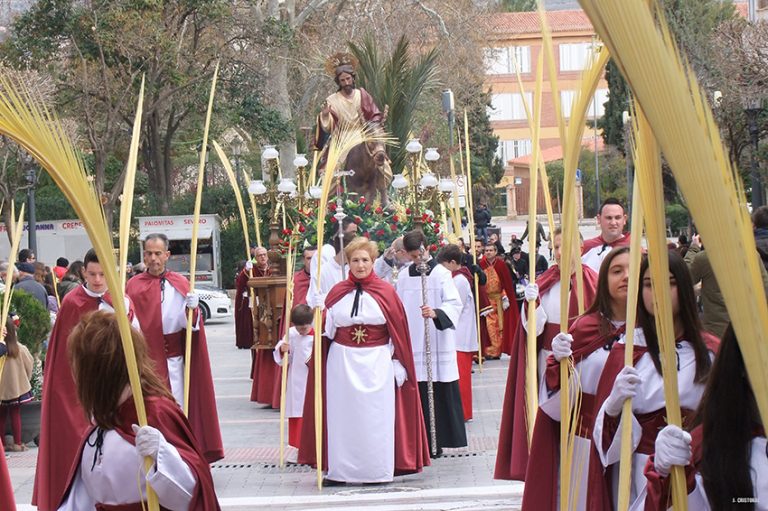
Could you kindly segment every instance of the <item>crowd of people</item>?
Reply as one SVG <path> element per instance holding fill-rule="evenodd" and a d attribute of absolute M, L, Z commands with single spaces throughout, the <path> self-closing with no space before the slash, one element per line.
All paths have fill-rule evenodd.
<path fill-rule="evenodd" d="M 530 278 L 528 255 L 516 235 L 505 248 L 496 233 L 476 242 L 473 255 L 463 242 L 446 245 L 431 254 L 422 231 L 414 230 L 395 240 L 382 254 L 366 237 L 354 237 L 354 226 L 323 248 L 320 258 L 314 246 L 303 250 L 305 265 L 294 274 L 296 320 L 289 336 L 275 347 L 274 362 L 280 363 L 288 352 L 290 444 L 298 449 L 297 462 L 323 465 L 326 485 L 389 482 L 397 475 L 420 471 L 446 448 L 467 446 L 466 422 L 472 420 L 472 361 L 481 355 L 486 362 L 506 353 L 510 358 L 494 478 L 525 481 L 523 510 L 559 508 L 560 362 L 571 359 L 581 395 L 568 496 L 577 509 L 610 510 L 617 506 L 623 402 L 632 397 L 632 475 L 630 498 L 632 509 L 665 509 L 670 506 L 670 466 L 684 465 L 688 479 L 689 503 L 697 509 L 722 509 L 728 495 L 753 504 L 768 501 L 768 458 L 765 453 L 765 435 L 721 296 L 714 313 L 711 303 L 719 300 L 710 268 L 702 270 L 704 250 L 698 235 L 669 245 L 669 268 L 680 403 L 685 429 L 666 425 L 665 401 L 649 263 L 643 254 L 639 277 L 632 366 L 624 366 L 631 238 L 623 205 L 612 198 L 603 202 L 597 217 L 600 235 L 577 246 L 583 280 L 572 274 L 567 312 L 560 305 L 562 231 L 547 234 L 540 224 L 531 240 L 537 274 Z M 313 357 L 323 359 L 324 460 L 315 460 Z M 528 424 L 526 381 L 527 335 L 532 327 L 536 336 L 537 398 L 535 423 Z M 732 422 L 738 437 L 727 443 L 739 454 L 726 475 L 718 465 L 727 450 L 711 446 Z M 322 353 L 313 353 L 310 319 L 313 307 L 324 310 Z M 733 413 L 728 422 L 713 409 L 729 399 L 729 392 L 740 394 L 738 400 L 750 413 Z M 753 215 L 756 236 L 768 231 L 768 208 L 759 208 Z M 255 400 L 272 406 L 277 379 L 272 373 L 268 400 Z M 551 244 L 552 261 L 538 254 L 541 243 Z M 250 332 L 238 329 L 238 346 L 242 346 Z M 536 307 L 536 324 L 528 324 L 528 309 Z M 722 388 L 718 383 L 726 372 L 735 376 Z M 567 314 L 568 332 L 561 332 L 562 315 Z"/>
<path fill-rule="evenodd" d="M 582 279 L 572 272 L 567 312 L 560 309 L 562 230 L 537 229 L 527 254 L 515 235 L 507 248 L 493 232 L 470 248 L 462 242 L 442 246 L 433 254 L 422 230 L 409 231 L 380 254 L 376 244 L 356 233 L 357 223 L 343 219 L 340 230 L 322 250 L 305 246 L 293 278 L 294 293 L 289 325 L 281 325 L 272 349 L 252 349 L 252 401 L 279 407 L 281 364 L 288 366 L 285 406 L 293 462 L 322 466 L 325 486 L 388 483 L 397 475 L 419 473 L 446 449 L 468 446 L 466 423 L 472 420 L 472 363 L 510 356 L 494 478 L 526 481 L 522 505 L 524 510 L 557 509 L 564 490 L 578 509 L 611 510 L 617 505 L 622 421 L 632 420 L 631 509 L 666 509 L 670 504 L 670 467 L 684 465 L 692 509 L 724 509 L 731 498 L 743 498 L 757 509 L 768 500 L 768 460 L 765 433 L 734 334 L 699 236 L 669 247 L 669 267 L 678 382 L 683 428 L 666 424 L 665 398 L 649 262 L 643 257 L 639 273 L 633 364 L 624 366 L 630 252 L 625 210 L 619 202 L 608 198 L 597 215 L 600 235 L 573 248 L 580 256 Z M 142 505 L 149 483 L 166 509 L 218 509 L 209 464 L 224 457 L 199 299 L 185 277 L 165 268 L 170 254 L 166 236 L 154 233 L 143 240 L 144 272 L 131 276 L 124 296 L 149 424 L 139 427 L 113 306 L 101 264 L 93 249 L 72 264 L 61 258 L 53 269 L 36 271 L 35 254 L 22 250 L 14 273 L 6 264 L 2 276 L 50 307 L 47 277 L 56 282 L 59 300 L 44 369 L 41 430 L 33 502 L 40 510 L 119 509 Z M 17 338 L 18 317 L 7 321 L 0 353 L 6 362 L 0 386 L 0 428 L 9 417 L 14 438 L 8 450 L 21 451 L 19 408 L 31 398 L 32 355 Z M 255 279 L 274 277 L 266 248 L 254 247 L 236 275 L 235 338 L 237 348 L 254 347 L 254 300 L 248 285 Z M 569 488 L 559 488 L 560 362 L 571 359 L 581 394 Z M 529 422 L 526 380 L 528 331 L 536 340 L 536 419 Z M 315 395 L 323 396 L 323 460 L 315 459 Z M 138 487 L 114 484 L 140 471 L 142 457 L 152 461 Z M 753 212 L 756 237 L 768 231 L 768 206 Z M 314 310 L 322 310 L 320 353 L 314 351 Z M 188 311 L 193 316 L 191 360 L 185 354 Z M 184 409 L 184 367 L 191 367 L 188 408 Z M 538 253 L 543 240 L 552 243 L 552 264 Z M 321 388 L 315 391 L 315 358 L 322 369 Z M 621 415 L 625 400 L 632 398 L 630 419 Z M 537 257 L 535 275 L 529 276 L 529 257 Z M 528 321 L 530 308 L 536 308 L 535 324 Z M 562 333 L 561 318 L 570 326 Z"/>

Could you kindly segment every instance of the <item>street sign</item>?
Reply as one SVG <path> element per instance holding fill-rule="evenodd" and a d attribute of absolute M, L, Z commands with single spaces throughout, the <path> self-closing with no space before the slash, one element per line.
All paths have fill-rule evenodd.
<path fill-rule="evenodd" d="M 576 180 L 577 182 L 581 182 L 582 178 L 582 173 L 581 169 L 576 168 Z"/>

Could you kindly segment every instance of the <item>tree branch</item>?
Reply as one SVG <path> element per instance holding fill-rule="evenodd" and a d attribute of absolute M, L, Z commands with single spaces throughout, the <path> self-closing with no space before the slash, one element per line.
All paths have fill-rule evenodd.
<path fill-rule="evenodd" d="M 445 37 L 449 37 L 450 34 L 444 21 L 442 17 L 435 10 L 430 8 L 424 4 L 421 0 L 412 0 L 414 5 L 418 6 L 438 23 L 441 34 Z"/>
<path fill-rule="evenodd" d="M 293 26 L 293 28 L 298 29 L 302 26 L 309 16 L 327 4 L 329 0 L 311 0 L 307 6 L 296 16 Z"/>

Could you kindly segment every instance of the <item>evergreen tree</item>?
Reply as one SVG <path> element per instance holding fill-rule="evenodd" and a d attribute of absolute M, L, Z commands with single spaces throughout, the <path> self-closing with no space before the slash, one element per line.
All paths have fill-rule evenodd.
<path fill-rule="evenodd" d="M 608 84 L 609 96 L 608 100 L 605 104 L 604 116 L 598 122 L 598 127 L 602 129 L 602 136 L 605 143 L 617 148 L 623 153 L 625 149 L 623 117 L 622 119 L 623 111 L 629 110 L 629 91 L 627 85 L 616 64 L 613 59 L 610 59 L 606 67 L 606 80 Z"/>

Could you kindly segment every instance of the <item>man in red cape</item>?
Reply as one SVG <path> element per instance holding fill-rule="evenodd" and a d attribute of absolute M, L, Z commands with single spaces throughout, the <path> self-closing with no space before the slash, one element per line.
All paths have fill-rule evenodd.
<path fill-rule="evenodd" d="M 149 234 L 144 243 L 144 260 L 147 270 L 128 281 L 126 292 L 133 301 L 142 331 L 147 341 L 150 355 L 155 362 L 157 373 L 169 383 L 169 388 L 173 391 L 172 376 L 169 370 L 169 360 L 181 358 L 181 372 L 185 363 L 191 363 L 188 419 L 206 459 L 210 464 L 224 457 L 204 327 L 198 308 L 191 307 L 190 285 L 187 279 L 178 273 L 166 270 L 166 263 L 170 255 L 167 237 L 161 234 Z M 192 333 L 191 361 L 183 360 L 186 335 L 186 308 L 194 308 L 193 325 L 197 324 L 200 328 Z M 166 332 L 170 326 L 179 326 L 180 330 Z M 173 311 L 166 309 L 177 303 Z M 175 396 L 179 393 L 180 389 L 176 389 Z"/>
<path fill-rule="evenodd" d="M 623 232 L 627 219 L 623 206 L 616 198 L 606 198 L 601 205 L 597 217 L 597 221 L 601 231 L 600 235 L 584 242 L 582 248 L 582 262 L 596 272 L 599 272 L 602 261 L 612 249 L 630 245 L 630 233 Z"/>
<path fill-rule="evenodd" d="M 525 383 L 527 332 L 520 321 L 516 331 L 510 362 L 503 407 L 494 477 L 496 479 L 517 480 L 524 481 L 528 459 L 528 442 L 526 420 Z M 550 291 L 560 280 L 560 265 L 553 265 L 536 280 L 540 297 Z M 588 308 L 594 299 L 597 282 L 597 274 L 583 264 L 584 288 L 582 292 L 584 307 Z M 537 354 L 542 348 L 551 351 L 551 340 L 560 330 L 560 323 L 547 323 L 543 331 L 537 338 Z M 578 300 L 575 290 L 577 285 L 575 273 L 571 278 L 571 288 L 568 317 L 575 318 L 579 315 Z M 526 302 L 523 309 L 527 312 L 528 303 Z M 557 255 L 559 247 L 555 246 Z M 555 234 L 553 239 L 559 235 Z"/>
<path fill-rule="evenodd" d="M 268 405 L 273 408 L 279 408 L 279 388 L 275 389 L 275 384 L 278 371 L 272 355 L 272 349 L 252 349 L 252 366 L 251 371 L 252 385 L 250 401 Z M 254 278 L 272 277 L 272 273 L 269 262 L 267 249 L 263 247 L 257 247 L 254 252 L 256 261 L 252 269 Z M 248 312 L 253 312 L 249 307 Z"/>
<path fill-rule="evenodd" d="M 238 272 L 235 281 L 234 313 L 235 327 L 235 341 L 237 349 L 250 349 L 253 344 L 253 321 L 251 303 L 251 292 L 248 286 L 248 281 L 252 276 L 256 276 L 252 261 L 249 259 L 245 264 L 244 268 Z M 257 247 L 251 247 L 251 252 Z"/>
<path fill-rule="evenodd" d="M 424 466 L 430 466 L 429 451 L 413 359 L 412 350 L 407 328 L 397 328 L 408 324 L 403 306 L 393 287 L 376 276 L 374 271 L 366 278 L 358 281 L 350 272 L 350 277 L 334 286 L 326 298 L 325 307 L 330 307 L 356 288 L 356 284 L 373 297 L 383 312 L 394 349 L 394 356 L 406 368 L 407 379 L 401 387 L 395 387 L 395 476 L 420 472 Z M 315 455 L 314 379 L 313 360 L 310 360 L 310 371 L 305 399 L 301 444 L 298 462 L 304 464 L 318 465 Z M 327 418 L 324 406 L 323 415 L 323 468 L 327 468 Z M 326 360 L 328 344 L 332 341 L 324 337 L 323 368 Z M 323 382 L 322 399 L 325 404 L 325 372 L 323 372 Z"/>
<path fill-rule="evenodd" d="M 84 433 L 90 429 L 90 422 L 79 402 L 67 352 L 67 340 L 71 331 L 86 313 L 102 309 L 113 310 L 111 298 L 106 292 L 107 285 L 95 252 L 92 248 L 85 254 L 83 272 L 86 284 L 75 288 L 67 294 L 63 300 L 50 336 L 46 360 L 42 394 L 40 435 L 32 502 L 41 511 L 57 510 L 67 488 L 69 471 L 77 455 L 79 443 Z M 130 303 L 128 309 L 129 318 L 138 329 L 133 309 Z"/>
<path fill-rule="evenodd" d="M 187 420 L 178 406 L 170 400 L 148 395 L 144 400 L 148 425 L 158 429 L 169 443 L 175 447 L 181 457 L 191 470 L 196 480 L 195 490 L 188 511 L 216 511 L 220 509 L 214 487 L 212 476 L 204 454 Z M 131 426 L 139 423 L 136 413 L 134 399 L 131 397 L 118 407 L 119 424 L 115 429 L 122 438 L 135 446 L 136 435 Z M 75 444 L 77 455 L 68 477 L 66 489 L 71 485 L 79 467 L 83 447 L 95 427 L 91 426 L 86 430 L 79 444 Z M 142 502 L 116 506 L 121 511 L 143 511 Z M 104 509 L 112 509 L 112 506 L 105 506 Z M 139 490 L 133 480 L 134 489 Z"/>
<path fill-rule="evenodd" d="M 514 283 L 508 267 L 497 254 L 497 247 L 493 244 L 487 244 L 484 249 L 486 255 L 478 262 L 486 275 L 485 290 L 494 310 L 485 316 L 485 323 L 487 327 L 488 335 L 491 344 L 483 353 L 490 358 L 498 358 L 502 353 L 511 354 L 513 340 L 516 327 L 520 321 L 519 312 L 515 306 L 510 306 L 510 303 L 514 304 L 516 295 Z"/>

